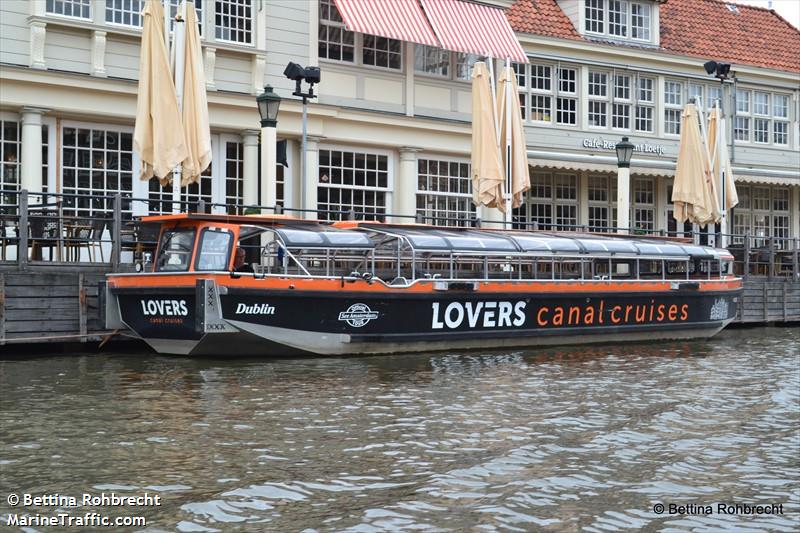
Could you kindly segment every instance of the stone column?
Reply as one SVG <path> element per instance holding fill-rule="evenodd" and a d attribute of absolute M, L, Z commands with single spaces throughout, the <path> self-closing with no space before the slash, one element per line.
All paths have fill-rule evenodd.
<path fill-rule="evenodd" d="M 317 207 L 317 189 L 319 177 L 319 142 L 323 137 L 311 136 L 307 136 L 306 153 L 300 155 L 303 160 L 305 178 L 300 185 L 301 189 L 301 208 L 309 211 L 303 213 L 303 218 L 311 219 L 320 218 L 316 213 Z"/>
<path fill-rule="evenodd" d="M 242 202 L 246 205 L 254 205 L 258 203 L 258 189 L 259 179 L 258 158 L 259 130 L 246 130 L 241 133 L 243 148 L 243 173 Z"/>
<path fill-rule="evenodd" d="M 399 150 L 400 158 L 399 172 L 394 184 L 394 204 L 391 212 L 398 216 L 392 221 L 396 223 L 414 223 L 416 214 L 417 172 L 417 154 L 423 149 L 414 147 L 402 147 Z"/>
<path fill-rule="evenodd" d="M 42 162 L 42 115 L 48 110 L 31 107 L 24 107 L 21 112 L 22 120 L 21 172 L 21 188 L 33 192 L 43 192 Z M 38 202 L 39 198 L 34 198 L 34 203 Z"/>
<path fill-rule="evenodd" d="M 277 127 L 261 127 L 261 195 L 260 204 L 265 207 L 273 207 L 277 204 L 276 181 L 276 163 Z M 275 212 L 269 209 L 263 212 L 267 214 L 271 214 Z"/>

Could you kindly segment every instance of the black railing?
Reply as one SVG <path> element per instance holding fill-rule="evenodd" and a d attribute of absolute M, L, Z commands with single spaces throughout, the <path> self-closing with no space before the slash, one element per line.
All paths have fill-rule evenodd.
<path fill-rule="evenodd" d="M 105 264 L 116 270 L 139 259 L 144 253 L 155 250 L 158 226 L 144 223 L 132 213 L 139 211 L 148 212 L 153 202 L 151 198 L 135 198 L 128 195 L 100 195 L 0 190 L 0 197 L 6 202 L 0 205 L 0 263 L 16 263 L 23 270 L 31 263 Z M 456 217 L 416 215 L 396 215 L 383 211 L 329 210 L 314 210 L 243 204 L 217 204 L 198 199 L 164 203 L 170 206 L 178 204 L 183 211 L 235 214 L 274 214 L 335 220 L 373 220 L 479 228 L 506 228 L 553 232 L 589 232 L 599 234 L 618 234 L 620 228 L 526 221 L 514 216 L 512 221 L 482 220 L 476 217 Z M 686 242 L 718 245 L 724 236 L 730 244 L 726 246 L 733 256 L 735 272 L 743 277 L 756 276 L 800 278 L 800 239 L 764 235 L 676 232 L 643 228 L 623 228 L 631 237 L 680 238 Z"/>

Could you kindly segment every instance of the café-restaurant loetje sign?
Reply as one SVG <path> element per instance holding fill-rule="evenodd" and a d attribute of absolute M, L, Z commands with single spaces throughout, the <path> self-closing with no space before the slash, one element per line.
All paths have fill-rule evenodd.
<path fill-rule="evenodd" d="M 617 140 L 609 140 L 598 138 L 584 138 L 582 141 L 583 148 L 592 149 L 607 150 L 614 151 L 616 146 Z M 659 144 L 659 145 L 647 143 L 634 143 L 634 152 L 664 156 L 666 151 L 664 146 Z"/>

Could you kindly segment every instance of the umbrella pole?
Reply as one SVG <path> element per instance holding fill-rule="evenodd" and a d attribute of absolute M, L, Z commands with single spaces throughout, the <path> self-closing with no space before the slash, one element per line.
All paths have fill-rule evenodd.
<path fill-rule="evenodd" d="M 173 44 L 174 48 L 175 69 L 174 73 L 175 85 L 179 111 L 182 115 L 183 109 L 183 99 L 185 72 L 185 10 L 186 6 L 185 2 L 181 4 L 182 8 L 182 12 L 175 17 L 174 38 Z M 180 213 L 182 209 L 181 200 L 182 164 L 178 164 L 173 172 L 172 195 L 172 209 L 173 213 Z"/>
<path fill-rule="evenodd" d="M 504 229 L 511 229 L 510 224 L 512 220 L 512 215 L 511 211 L 512 205 L 512 188 L 513 184 L 512 177 L 512 168 L 511 151 L 512 123 L 511 125 L 512 111 L 512 84 L 510 80 L 506 80 L 505 108 L 506 140 L 505 144 L 506 188 L 504 196 L 505 204 L 505 220 Z M 506 58 L 506 70 L 503 72 L 505 77 L 511 67 L 510 58 Z"/>

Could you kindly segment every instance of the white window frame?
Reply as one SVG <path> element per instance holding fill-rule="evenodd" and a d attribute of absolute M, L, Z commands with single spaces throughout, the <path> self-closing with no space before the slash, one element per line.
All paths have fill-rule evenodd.
<path fill-rule="evenodd" d="M 534 170 L 531 174 L 531 188 L 524 194 L 522 205 L 514 211 L 512 218 L 518 227 L 532 229 L 534 222 L 538 222 L 540 228 L 544 226 L 559 230 L 576 229 L 580 224 L 580 178 L 577 172 Z M 558 193 L 559 185 L 558 178 L 572 179 L 573 184 L 570 188 L 574 191 L 575 198 L 559 198 Z M 550 191 L 550 197 L 532 196 L 538 186 L 537 178 L 545 178 Z M 559 216 L 559 211 L 562 207 L 571 209 L 574 215 L 568 224 L 563 224 L 563 217 Z M 549 211 L 549 220 L 538 220 L 541 218 L 538 211 L 539 205 Z M 521 212 L 524 206 L 524 213 Z"/>
<path fill-rule="evenodd" d="M 345 189 L 353 191 L 359 190 L 381 192 L 385 193 L 385 208 L 384 218 L 388 219 L 392 211 L 394 184 L 394 159 L 392 151 L 385 149 L 362 148 L 364 147 L 330 144 L 320 144 L 318 148 L 318 154 L 322 151 L 334 151 L 351 152 L 354 154 L 360 154 L 382 156 L 387 157 L 387 184 L 385 188 L 381 187 L 370 187 L 362 186 L 337 184 L 331 185 L 321 185 L 317 176 L 317 190 L 313 191 L 312 194 L 318 194 L 319 187 Z M 327 214 L 320 213 L 317 217 L 321 220 L 326 220 Z M 318 163 L 317 174 L 322 165 Z"/>
<path fill-rule="evenodd" d="M 94 12 L 94 4 L 91 0 L 85 1 L 87 0 L 52 0 L 54 6 L 59 5 L 77 5 L 79 8 L 85 6 L 89 6 L 89 14 L 87 17 L 63 14 L 56 11 L 52 11 L 48 10 L 48 4 L 51 0 L 45 0 L 44 12 L 48 16 L 59 17 L 70 20 L 85 21 L 89 21 L 93 20 Z"/>
<path fill-rule="evenodd" d="M 425 223 L 432 223 L 431 218 L 435 224 L 458 227 L 469 226 L 472 219 L 476 217 L 477 211 L 472 199 L 471 174 L 471 165 L 469 159 L 428 154 L 420 154 L 417 158 L 417 173 L 415 197 L 415 214 L 425 216 Z M 449 172 L 445 175 L 439 171 L 435 174 L 438 181 L 443 178 L 450 179 L 465 180 L 467 184 L 467 193 L 435 190 L 429 189 L 420 189 L 420 175 L 419 166 L 422 161 L 435 162 L 439 165 L 446 164 L 450 165 L 454 164 L 467 166 L 467 177 L 453 176 Z M 452 212 L 448 204 L 442 212 L 436 203 L 437 198 L 449 200 L 455 198 L 459 203 L 464 202 L 467 210 L 457 209 Z M 426 202 L 426 207 L 421 209 L 418 205 L 421 199 Z M 434 201 L 432 207 L 427 207 L 429 198 Z M 434 176 L 429 172 L 425 172 L 425 176 Z"/>
<path fill-rule="evenodd" d="M 583 0 L 580 6 L 583 23 L 583 33 L 593 36 L 597 36 L 617 40 L 652 43 L 655 32 L 653 26 L 655 22 L 654 7 L 649 0 L 634 1 L 630 0 Z M 646 23 L 647 27 L 638 25 L 634 27 L 634 18 L 641 18 Z M 612 14 L 620 13 L 620 23 L 612 22 Z M 634 6 L 646 11 L 636 15 L 633 14 Z M 647 37 L 633 37 L 634 29 L 639 33 L 645 34 Z M 616 4 L 621 9 L 612 11 L 612 4 Z M 619 28 L 617 33 L 611 30 L 614 26 Z M 600 17 L 589 15 L 596 15 L 600 13 Z M 590 29 L 593 25 L 596 29 Z"/>
<path fill-rule="evenodd" d="M 480 56 L 458 52 L 454 52 L 432 46 L 420 44 L 414 44 L 414 58 L 413 65 L 415 77 L 428 78 L 440 80 L 444 80 L 471 83 L 471 65 L 478 61 L 483 60 Z M 417 66 L 417 55 L 421 49 L 423 53 L 431 49 L 435 50 L 444 55 L 448 55 L 447 64 L 448 73 L 445 75 L 418 69 Z M 466 66 L 465 75 L 460 76 L 458 71 L 462 63 L 462 57 Z"/>
<path fill-rule="evenodd" d="M 657 79 L 654 77 L 637 75 L 635 82 L 634 97 L 635 95 L 635 103 L 632 121 L 632 127 L 634 131 L 641 133 L 654 134 L 656 130 L 656 103 Z M 649 130 L 638 128 L 639 114 L 639 110 L 649 110 L 649 120 L 651 126 Z M 643 84 L 643 80 L 649 81 L 649 100 L 642 99 Z"/>
<path fill-rule="evenodd" d="M 63 120 L 61 124 L 61 131 L 59 135 L 60 143 L 55 149 L 59 155 L 60 176 L 56 177 L 56 187 L 59 193 L 65 193 L 64 174 L 64 136 L 63 129 L 68 128 L 111 131 L 122 133 L 128 133 L 133 137 L 134 127 L 116 124 L 86 122 Z M 140 158 L 132 147 L 131 189 L 130 193 L 132 199 L 148 199 L 148 183 L 138 179 L 140 168 Z M 147 214 L 147 202 L 133 201 L 131 205 L 131 212 L 133 216 Z M 123 195 L 129 192 L 119 189 Z M 77 186 L 77 174 L 75 191 L 80 190 Z M 76 161 L 75 169 L 79 168 Z M 110 211 L 97 211 L 107 213 Z M 106 188 L 106 193 L 111 194 Z"/>
<path fill-rule="evenodd" d="M 679 80 L 673 79 L 666 79 L 664 83 L 664 94 L 663 98 L 664 106 L 664 110 L 662 116 L 664 123 L 664 135 L 668 135 L 674 137 L 680 137 L 681 120 L 683 107 L 685 104 L 685 98 L 684 93 L 686 89 L 685 84 Z M 672 122 L 667 119 L 668 111 L 671 115 L 677 113 L 678 118 L 677 123 L 677 131 L 675 133 L 668 131 L 668 125 Z M 668 94 L 673 94 L 677 95 L 679 101 L 677 103 L 669 101 Z M 677 87 L 680 91 L 669 93 L 668 91 L 668 87 Z"/>
<path fill-rule="evenodd" d="M 357 66 L 386 72 L 401 73 L 405 72 L 406 62 L 410 61 L 414 62 L 414 58 L 410 59 L 406 57 L 405 48 L 405 42 L 400 41 L 400 65 L 396 68 L 373 65 L 364 62 L 364 39 L 365 33 L 347 32 L 353 34 L 353 61 L 349 61 L 341 59 L 332 59 L 325 57 L 321 54 L 318 55 L 319 61 L 345 65 Z M 339 28 L 342 32 L 346 32 L 345 24 L 342 22 L 322 18 L 322 6 L 324 1 L 332 9 L 337 9 L 333 0 L 319 0 L 318 5 L 318 23 L 319 27 L 325 26 L 330 27 Z M 317 35 L 317 46 L 319 49 L 319 35 Z M 390 39 L 384 37 L 374 36 L 381 39 Z"/>
<path fill-rule="evenodd" d="M 636 126 L 633 124 L 634 118 L 634 94 L 636 90 L 636 78 L 632 73 L 626 72 L 620 73 L 614 72 L 612 77 L 613 79 L 611 86 L 612 89 L 611 94 L 612 99 L 610 116 L 611 120 L 610 125 L 611 129 L 615 131 L 630 131 Z M 617 114 L 618 105 L 621 108 L 627 108 L 627 119 L 628 123 L 627 127 L 623 127 L 615 126 L 615 121 L 618 116 L 624 118 L 624 116 Z M 624 95 L 625 88 L 624 85 L 618 85 L 618 80 L 627 79 L 627 99 Z M 623 96 L 618 96 L 618 89 L 622 88 Z"/>
<path fill-rule="evenodd" d="M 222 3 L 228 4 L 235 8 L 240 5 L 240 0 L 213 0 L 214 34 L 214 38 L 216 42 L 224 43 L 248 47 L 255 47 L 256 39 L 257 16 L 258 6 L 254 0 L 243 0 L 249 3 L 250 15 L 249 19 L 251 25 L 249 30 L 234 29 L 229 27 L 222 26 L 216 22 L 218 6 Z M 226 30 L 231 33 L 248 32 L 250 38 L 247 42 L 220 37 L 219 32 Z M 233 15 L 234 18 L 239 19 L 239 15 Z M 245 16 L 242 20 L 248 20 Z M 226 15 L 230 18 L 232 15 Z"/>
<path fill-rule="evenodd" d="M 611 103 L 610 90 L 610 81 L 613 76 L 611 72 L 597 69 L 588 71 L 587 88 L 587 93 L 588 99 L 586 109 L 587 124 L 589 129 L 600 130 L 607 130 L 610 126 L 610 109 Z M 593 125 L 589 119 L 591 112 L 593 103 L 601 104 L 605 106 L 605 120 L 603 125 Z M 592 95 L 592 86 L 603 86 L 600 84 L 594 83 L 593 79 L 595 75 L 604 76 L 606 81 L 604 82 L 605 90 L 604 95 Z"/>

